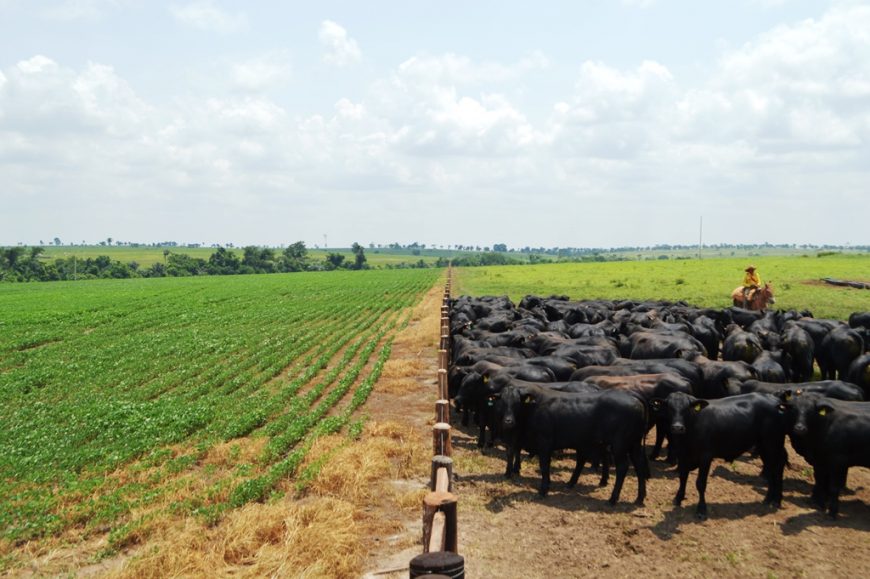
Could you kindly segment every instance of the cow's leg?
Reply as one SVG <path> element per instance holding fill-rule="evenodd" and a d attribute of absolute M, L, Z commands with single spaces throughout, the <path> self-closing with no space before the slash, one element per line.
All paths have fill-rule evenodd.
<path fill-rule="evenodd" d="M 638 480 L 638 493 L 635 502 L 636 505 L 643 505 L 646 494 L 646 481 L 649 476 L 649 467 L 644 452 L 643 445 L 636 445 L 631 451 L 630 455 Z"/>
<path fill-rule="evenodd" d="M 614 506 L 617 502 L 628 470 L 629 462 L 627 452 L 621 449 L 614 449 L 614 456 L 616 475 L 615 484 L 608 502 Z"/>
<path fill-rule="evenodd" d="M 707 518 L 707 506 L 705 498 L 705 494 L 709 472 L 711 467 L 712 459 L 704 456 L 700 461 L 698 474 L 696 482 L 696 487 L 699 494 L 699 502 L 696 511 L 696 515 L 700 518 Z"/>
<path fill-rule="evenodd" d="M 541 481 L 539 491 L 539 496 L 546 497 L 548 493 L 550 482 L 550 473 L 551 451 L 548 447 L 545 449 L 541 449 L 539 455 L 539 462 L 541 473 Z"/>
<path fill-rule="evenodd" d="M 656 437 L 654 446 L 650 454 L 650 459 L 655 460 L 659 457 L 665 438 L 666 430 L 661 426 L 657 422 L 656 427 Z M 670 456 L 670 451 L 667 455 Z"/>
<path fill-rule="evenodd" d="M 605 447 L 604 447 L 602 450 L 600 465 L 601 463 L 601 477 L 598 484 L 599 487 L 605 487 L 609 482 L 610 453 Z"/>
<path fill-rule="evenodd" d="M 814 483 L 811 495 L 811 501 L 819 510 L 824 510 L 826 506 L 828 491 L 828 467 L 818 463 L 814 467 Z"/>
<path fill-rule="evenodd" d="M 782 496 L 783 474 L 786 459 L 786 455 L 784 449 L 780 448 L 771 452 L 772 456 L 763 457 L 768 483 L 768 490 L 764 500 L 764 504 L 769 504 L 777 508 L 781 507 Z"/>
<path fill-rule="evenodd" d="M 839 495 L 845 485 L 848 470 L 848 466 L 837 466 L 830 469 L 829 479 L 830 507 L 829 513 L 832 518 L 836 519 L 839 511 Z"/>
<path fill-rule="evenodd" d="M 578 449 L 576 453 L 576 462 L 575 467 L 569 480 L 567 486 L 569 488 L 573 488 L 576 484 L 578 480 L 586 461 L 583 453 Z"/>
<path fill-rule="evenodd" d="M 689 471 L 688 465 L 681 461 L 678 462 L 679 478 L 679 487 L 672 504 L 679 507 L 685 498 L 687 482 Z"/>

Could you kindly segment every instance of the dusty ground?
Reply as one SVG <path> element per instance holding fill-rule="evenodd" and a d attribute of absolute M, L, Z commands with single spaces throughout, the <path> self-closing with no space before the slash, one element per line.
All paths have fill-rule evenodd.
<path fill-rule="evenodd" d="M 707 491 L 709 519 L 701 522 L 694 517 L 697 494 L 692 473 L 683 508 L 675 508 L 671 502 L 677 487 L 676 471 L 662 462 L 651 463 L 654 478 L 649 483 L 645 507 L 633 506 L 637 486 L 631 469 L 618 505 L 612 507 L 606 502 L 612 487 L 597 488 L 597 476 L 587 470 L 574 490 L 564 488 L 573 462 L 563 459 L 554 470 L 552 494 L 544 500 L 537 497 L 538 472 L 536 461 L 525 462 L 521 477 L 507 482 L 502 476 L 504 465 L 502 449 L 493 447 L 483 454 L 476 448 L 473 429 L 454 427 L 455 493 L 459 496 L 460 552 L 465 558 L 467 577 L 488 577 L 687 576 L 694 577 L 725 576 L 790 577 L 865 576 L 870 565 L 870 470 L 854 468 L 849 472 L 849 492 L 842 497 L 840 518 L 834 522 L 808 506 L 812 469 L 793 451 L 785 475 L 783 508 L 775 512 L 761 504 L 765 490 L 760 479 L 760 461 L 746 457 L 733 463 L 715 462 Z M 419 387 L 399 395 L 380 393 L 368 404 L 373 418 L 403 422 L 419 433 L 421 443 L 428 446 L 434 410 L 436 365 L 434 356 L 427 362 L 417 361 L 414 377 Z M 395 516 L 405 530 L 387 539 L 372 541 L 365 567 L 369 577 L 406 578 L 408 560 L 420 552 L 422 510 L 383 511 L 385 517 Z M 421 488 L 427 480 L 421 476 L 393 483 L 409 489 Z M 437 319 L 420 321 L 433 329 L 429 352 L 435 352 Z"/>

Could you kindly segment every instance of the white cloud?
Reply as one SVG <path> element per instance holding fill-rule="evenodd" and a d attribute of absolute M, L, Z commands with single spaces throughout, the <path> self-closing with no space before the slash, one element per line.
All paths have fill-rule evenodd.
<path fill-rule="evenodd" d="M 247 16 L 243 12 L 231 13 L 219 7 L 211 0 L 197 0 L 197 1 L 182 5 L 170 5 L 170 12 L 177 21 L 193 28 L 221 33 L 233 33 L 243 31 L 248 28 Z"/>
<path fill-rule="evenodd" d="M 64 0 L 41 10 L 41 15 L 46 18 L 56 20 L 68 21 L 79 20 L 92 20 L 100 18 L 112 9 L 121 7 L 129 2 L 127 0 Z"/>
<path fill-rule="evenodd" d="M 496 62 L 476 62 L 468 57 L 451 53 L 438 56 L 429 56 L 423 55 L 411 57 L 400 64 L 398 71 L 403 77 L 412 78 L 416 82 L 424 82 L 428 84 L 476 84 L 499 83 L 515 80 L 528 71 L 543 69 L 550 65 L 548 60 L 541 52 L 533 52 L 512 65 L 506 65 Z"/>
<path fill-rule="evenodd" d="M 265 55 L 232 65 L 232 82 L 235 87 L 242 90 L 257 92 L 272 88 L 285 82 L 291 77 L 291 68 L 289 56 L 285 53 L 274 53 Z"/>
<path fill-rule="evenodd" d="M 324 49 L 323 60 L 329 64 L 340 67 L 359 62 L 362 58 L 362 54 L 355 39 L 349 37 L 346 30 L 340 25 L 330 20 L 326 20 L 321 23 L 318 35 L 320 42 Z"/>

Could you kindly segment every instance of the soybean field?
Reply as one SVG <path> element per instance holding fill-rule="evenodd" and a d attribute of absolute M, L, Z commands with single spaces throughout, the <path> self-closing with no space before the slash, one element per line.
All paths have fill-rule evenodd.
<path fill-rule="evenodd" d="M 325 434 L 344 433 L 351 439 L 360 432 L 365 417 L 360 411 L 391 352 L 391 338 L 407 319 L 408 311 L 435 282 L 439 270 L 401 270 L 224 277 L 65 282 L 0 286 L 0 547 L 0 569 L 15 564 L 14 546 L 45 537 L 67 536 L 70 542 L 108 531 L 108 552 L 147 535 L 151 522 L 169 514 L 217 521 L 226 510 L 271 498 L 287 490 L 289 480 L 302 487 L 324 461 L 297 472 L 313 442 Z"/>

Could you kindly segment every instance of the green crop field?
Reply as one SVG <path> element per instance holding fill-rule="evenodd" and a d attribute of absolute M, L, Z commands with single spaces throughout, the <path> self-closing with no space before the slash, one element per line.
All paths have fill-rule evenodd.
<path fill-rule="evenodd" d="M 201 247 L 196 248 L 178 247 L 148 247 L 96 246 L 45 246 L 44 259 L 50 260 L 70 258 L 74 256 L 80 259 L 94 258 L 104 255 L 123 263 L 137 262 L 142 268 L 147 268 L 156 263 L 161 263 L 165 260 L 164 249 L 176 254 L 183 254 L 207 260 L 215 252 L 215 248 Z M 374 249 L 365 248 L 367 263 L 373 267 L 382 267 L 404 263 L 408 264 L 417 263 L 420 259 L 429 264 L 434 263 L 440 255 L 448 256 L 460 254 L 455 252 L 432 250 L 421 250 L 417 256 L 410 250 Z M 327 250 L 319 249 L 309 249 L 308 258 L 313 261 L 323 261 L 330 252 L 344 254 L 350 262 L 354 260 L 351 248 L 331 248 Z M 230 249 L 240 257 L 244 254 L 241 248 Z M 279 248 L 274 251 L 279 255 L 283 251 Z"/>
<path fill-rule="evenodd" d="M 224 510 L 274 495 L 278 482 L 293 476 L 315 439 L 327 433 L 345 432 L 352 437 L 362 427 L 359 412 L 390 353 L 391 337 L 407 318 L 407 311 L 438 278 L 440 270 L 403 270 L 16 284 L 0 285 L 0 540 L 15 543 L 76 529 L 80 533 L 110 529 L 110 547 L 120 545 L 154 514 L 152 507 L 186 484 L 183 474 L 196 471 L 203 488 L 188 489 L 171 510 L 217 519 Z M 229 470 L 201 464 L 201 458 L 218 445 L 224 445 L 234 467 Z"/>
<path fill-rule="evenodd" d="M 731 305 L 730 292 L 742 282 L 744 268 L 748 262 L 746 258 L 719 258 L 700 260 L 666 260 L 594 263 L 577 263 L 455 269 L 454 295 L 508 295 L 516 301 L 528 294 L 544 295 L 565 294 L 574 299 L 650 299 L 683 300 L 694 305 L 719 308 Z M 809 309 L 817 317 L 847 318 L 850 312 L 870 310 L 870 291 L 831 286 L 818 282 L 823 277 L 870 281 L 870 254 L 858 255 L 833 255 L 822 257 L 753 257 L 752 262 L 758 267 L 763 281 L 773 282 L 777 302 L 774 307 L 785 309 Z"/>

